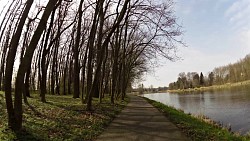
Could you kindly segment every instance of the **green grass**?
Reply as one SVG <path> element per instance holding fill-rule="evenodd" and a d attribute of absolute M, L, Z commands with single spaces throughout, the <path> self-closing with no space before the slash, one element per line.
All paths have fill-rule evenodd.
<path fill-rule="evenodd" d="M 185 133 L 186 133 L 187 136 L 193 140 L 198 141 L 249 141 L 250 137 L 248 136 L 242 136 L 238 134 L 234 133 L 232 133 L 226 129 L 221 127 L 214 123 L 210 121 L 207 121 L 203 119 L 194 117 L 194 116 L 186 114 L 182 111 L 165 105 L 159 102 L 158 102 L 144 98 L 151 104 L 155 107 L 160 111 L 165 114 L 167 118 L 169 118 L 171 122 L 172 122 Z"/>
<path fill-rule="evenodd" d="M 19 133 L 14 133 L 7 128 L 7 118 L 4 97 L 4 93 L 0 91 L 0 140 L 4 140 L 6 141 L 10 140 L 29 141 L 37 140 L 56 141 L 60 141 L 65 140 L 69 141 L 74 140 L 91 140 L 95 139 L 114 118 L 125 106 L 128 101 L 127 97 L 124 102 L 120 101 L 113 105 L 108 102 L 111 101 L 107 98 L 103 100 L 102 104 L 99 104 L 97 99 L 93 99 L 93 107 L 94 111 L 90 113 L 90 112 L 85 111 L 86 105 L 82 104 L 80 99 L 73 99 L 72 96 L 66 96 L 46 95 L 47 103 L 40 102 L 38 94 L 32 94 L 33 98 L 29 98 L 28 100 L 31 106 L 23 105 L 24 110 L 23 119 L 23 130 Z"/>

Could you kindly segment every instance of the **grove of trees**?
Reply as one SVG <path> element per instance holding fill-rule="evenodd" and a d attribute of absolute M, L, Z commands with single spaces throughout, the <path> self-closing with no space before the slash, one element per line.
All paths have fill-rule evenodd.
<path fill-rule="evenodd" d="M 214 75 L 214 79 L 213 83 L 217 85 L 219 85 L 229 83 L 233 83 L 240 82 L 248 80 L 250 80 L 250 55 L 246 55 L 245 58 L 241 59 L 237 62 L 232 64 L 229 64 L 224 66 L 218 67 L 213 70 Z"/>
<path fill-rule="evenodd" d="M 241 59 L 237 62 L 232 64 L 230 64 L 223 66 L 217 67 L 211 72 L 209 72 L 207 76 L 203 76 L 202 72 L 199 76 L 199 74 L 195 72 L 188 72 L 186 75 L 184 72 L 179 74 L 178 80 L 175 82 L 169 84 L 169 89 L 181 89 L 194 88 L 204 86 L 221 85 L 229 83 L 233 83 L 240 82 L 248 80 L 250 80 L 250 55 L 246 55 L 245 58 Z"/>
<path fill-rule="evenodd" d="M 206 81 L 206 78 L 204 77 L 202 72 L 201 71 L 200 75 L 196 72 L 188 72 L 187 74 L 184 72 L 180 73 L 179 72 L 179 76 L 177 80 L 178 81 L 169 84 L 169 88 L 170 90 L 181 89 L 194 88 L 204 86 L 205 86 L 208 84 L 204 81 Z"/>
<path fill-rule="evenodd" d="M 147 0 L 98 0 L 94 1 L 82 0 L 13 0 L 7 1 L 0 13 L 0 90 L 5 91 L 6 104 L 8 115 L 8 125 L 12 130 L 17 131 L 22 128 L 22 121 L 23 111 L 22 107 L 23 101 L 28 104 L 27 97 L 31 97 L 33 92 L 39 93 L 42 102 L 46 102 L 46 94 L 59 95 L 72 95 L 72 98 L 81 98 L 83 103 L 87 105 L 87 110 L 92 110 L 92 97 L 99 98 L 100 104 L 104 96 L 109 95 L 111 104 L 118 99 L 124 99 L 128 88 L 149 69 L 150 60 L 162 56 L 170 60 L 175 58 L 176 44 L 183 44 L 179 37 L 182 33 L 174 15 L 173 7 L 174 3 L 172 0 L 159 1 Z"/>

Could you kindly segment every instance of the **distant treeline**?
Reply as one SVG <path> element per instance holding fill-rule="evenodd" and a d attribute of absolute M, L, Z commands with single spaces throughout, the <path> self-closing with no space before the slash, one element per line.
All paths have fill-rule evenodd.
<path fill-rule="evenodd" d="M 179 73 L 179 75 L 176 82 L 173 82 L 169 84 L 169 89 L 171 90 L 178 89 L 197 88 L 205 86 L 220 85 L 221 85 L 229 83 L 234 83 L 243 81 L 250 80 L 250 54 L 249 54 L 243 59 L 242 59 L 235 63 L 231 64 L 231 63 L 227 65 L 215 68 L 213 71 L 208 73 L 205 77 L 202 72 L 200 74 L 196 72 L 189 72 L 187 73 L 183 72 Z"/>
<path fill-rule="evenodd" d="M 153 85 L 152 85 L 147 88 L 145 88 L 143 84 L 139 84 L 137 88 L 132 90 L 134 91 L 132 92 L 138 92 L 139 94 L 148 93 L 152 93 L 163 92 L 168 90 L 168 87 L 162 87 L 154 88 Z"/>

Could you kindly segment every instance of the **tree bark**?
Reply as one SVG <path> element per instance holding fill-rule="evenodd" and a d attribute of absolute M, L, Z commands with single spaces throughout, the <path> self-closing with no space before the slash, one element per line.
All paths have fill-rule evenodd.
<path fill-rule="evenodd" d="M 23 58 L 23 60 L 20 64 L 17 74 L 15 86 L 15 95 L 14 108 L 16 123 L 16 129 L 21 129 L 22 125 L 22 115 L 23 111 L 22 110 L 22 96 L 24 84 L 24 76 L 31 64 L 31 61 L 35 50 L 38 43 L 43 32 L 46 27 L 47 21 L 51 13 L 57 2 L 57 0 L 50 0 L 47 5 L 40 21 L 34 33 L 30 43 L 27 49 Z"/>
<path fill-rule="evenodd" d="M 74 56 L 74 91 L 73 98 L 78 98 L 80 97 L 79 82 L 79 76 L 80 78 L 79 73 L 80 73 L 79 62 L 79 52 L 80 44 L 81 32 L 82 16 L 82 12 L 83 14 L 82 8 L 84 0 L 81 0 L 79 5 L 78 12 L 79 16 L 78 14 L 78 19 L 76 40 L 73 53 L 74 53 L 73 58 Z"/>
<path fill-rule="evenodd" d="M 91 91 L 93 76 L 92 77 L 93 73 L 93 66 L 92 64 L 93 58 L 94 44 L 95 36 L 97 28 L 97 22 L 98 18 L 99 6 L 101 1 L 97 1 L 97 3 L 94 16 L 92 25 L 91 29 L 87 46 L 88 46 L 88 54 L 87 71 L 87 94 L 85 99 L 87 100 L 87 105 L 86 109 L 89 111 L 91 110 L 92 104 L 92 95 Z"/>
<path fill-rule="evenodd" d="M 7 55 L 6 56 L 7 52 L 9 39 L 9 31 L 7 34 L 6 41 L 5 41 L 3 50 L 1 60 L 0 76 L 0 91 L 3 90 L 5 90 L 4 82 L 5 74 L 4 70 L 5 70 L 6 57 Z M 3 81 L 3 85 L 2 87 L 2 83 Z"/>
<path fill-rule="evenodd" d="M 44 48 L 42 53 L 41 64 L 41 75 L 40 92 L 41 100 L 42 102 L 46 102 L 45 94 L 47 93 L 47 88 L 46 84 L 47 76 L 47 70 L 48 68 L 46 64 L 46 57 L 50 50 L 50 46 L 47 48 L 49 38 L 53 25 L 56 9 L 55 7 L 52 12 L 50 21 L 49 27 L 47 31 L 45 41 Z"/>
<path fill-rule="evenodd" d="M 5 74 L 6 74 L 5 79 L 5 93 L 6 103 L 8 115 L 8 125 L 12 130 L 17 131 L 21 129 L 22 125 L 22 94 L 16 95 L 15 96 L 15 101 L 17 101 L 15 105 L 13 106 L 12 102 L 11 85 L 12 80 L 13 68 L 14 63 L 18 45 L 19 41 L 22 31 L 24 25 L 29 12 L 31 7 L 33 3 L 33 0 L 29 0 L 26 2 L 26 6 L 19 23 L 15 33 L 12 38 L 11 40 L 10 47 L 7 58 Z"/>

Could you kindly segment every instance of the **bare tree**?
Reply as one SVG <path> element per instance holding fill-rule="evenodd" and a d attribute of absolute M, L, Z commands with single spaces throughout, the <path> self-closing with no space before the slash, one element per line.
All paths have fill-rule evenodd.
<path fill-rule="evenodd" d="M 30 9 L 33 3 L 33 0 L 29 0 L 26 2 L 26 6 L 18 25 L 17 29 L 14 35 L 11 40 L 10 47 L 10 49 L 8 53 L 6 65 L 6 69 L 5 74 L 6 74 L 5 81 L 5 91 L 6 103 L 8 115 L 8 124 L 10 128 L 16 131 L 17 130 L 21 129 L 22 123 L 22 104 L 18 104 L 21 102 L 22 102 L 22 94 L 16 95 L 15 96 L 15 100 L 14 107 L 12 103 L 11 85 L 13 69 L 14 61 L 16 54 L 17 49 L 19 41 L 22 31 L 24 25 Z"/>
<path fill-rule="evenodd" d="M 14 105 L 15 121 L 16 124 L 14 129 L 18 129 L 17 130 L 21 129 L 22 125 L 22 96 L 24 84 L 24 76 L 28 69 L 31 64 L 31 59 L 32 61 L 33 54 L 41 35 L 43 32 L 46 26 L 47 20 L 49 17 L 51 13 L 57 2 L 57 0 L 50 0 L 47 5 L 37 28 L 35 31 L 33 36 L 28 47 L 29 48 L 27 48 L 22 61 L 20 64 L 17 74 L 15 86 L 15 98 Z"/>
<path fill-rule="evenodd" d="M 73 97 L 75 98 L 79 98 L 80 97 L 79 82 L 79 76 L 80 78 L 79 73 L 80 73 L 79 62 L 79 51 L 80 43 L 81 33 L 82 17 L 83 12 L 82 8 L 84 0 L 81 0 L 79 5 L 78 12 L 78 19 L 77 28 L 76 39 L 73 52 L 74 52 L 74 93 Z"/>

